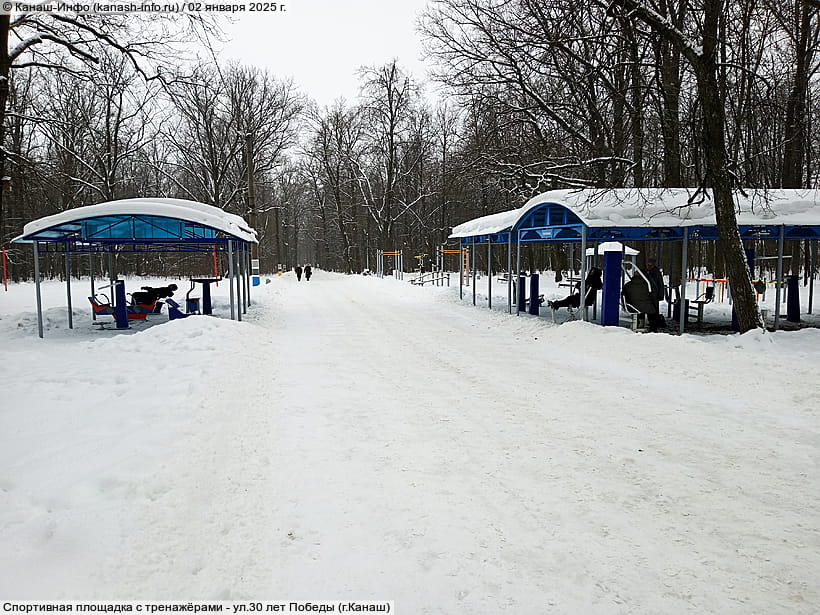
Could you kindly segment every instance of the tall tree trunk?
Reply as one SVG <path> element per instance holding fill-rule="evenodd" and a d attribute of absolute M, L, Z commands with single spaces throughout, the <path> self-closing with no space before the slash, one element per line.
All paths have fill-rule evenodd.
<path fill-rule="evenodd" d="M 5 132 L 5 118 L 10 88 L 10 62 L 8 50 L 10 25 L 10 14 L 0 15 L 0 178 L 5 177 L 6 173 Z M 7 239 L 6 218 L 5 211 L 6 207 L 3 201 L 4 182 L 0 181 L 0 245 L 4 245 Z"/>
<path fill-rule="evenodd" d="M 725 112 L 717 78 L 719 73 L 716 58 L 718 20 L 722 12 L 722 2 L 718 0 L 708 0 L 705 4 L 704 33 L 703 51 L 694 64 L 703 119 L 701 141 L 706 161 L 706 185 L 712 188 L 716 219 L 719 234 L 718 248 L 724 259 L 732 291 L 739 329 L 744 332 L 764 326 L 757 304 L 738 226 L 726 151 L 725 134 Z"/>
<path fill-rule="evenodd" d="M 795 48 L 796 64 L 792 87 L 787 101 L 785 123 L 783 165 L 781 176 L 781 188 L 802 188 L 805 147 L 806 142 L 807 105 L 806 105 L 809 82 L 809 62 L 814 53 L 813 46 L 809 45 L 812 13 L 817 11 L 806 4 L 795 7 L 799 14 Z"/>
<path fill-rule="evenodd" d="M 681 157 L 680 124 L 681 57 L 679 52 L 670 44 L 666 41 L 660 40 L 656 45 L 656 57 L 659 65 L 658 74 L 661 92 L 662 107 L 661 112 L 661 130 L 663 142 L 663 157 L 664 187 L 683 187 Z"/>

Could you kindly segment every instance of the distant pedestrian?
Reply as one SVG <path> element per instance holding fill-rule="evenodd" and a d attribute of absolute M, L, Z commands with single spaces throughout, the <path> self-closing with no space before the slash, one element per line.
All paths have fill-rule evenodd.
<path fill-rule="evenodd" d="M 297 281 L 301 281 L 302 273 L 303 271 L 301 266 L 297 265 L 294 267 L 294 271 L 297 277 Z"/>
<path fill-rule="evenodd" d="M 307 281 L 309 281 L 312 274 L 312 269 L 310 264 L 306 264 L 304 268 L 304 272 L 306 280 Z"/>

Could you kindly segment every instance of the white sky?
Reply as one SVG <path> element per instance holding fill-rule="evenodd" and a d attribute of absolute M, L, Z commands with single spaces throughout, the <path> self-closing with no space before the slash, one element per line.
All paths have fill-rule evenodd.
<path fill-rule="evenodd" d="M 357 70 L 363 66 L 378 66 L 397 58 L 401 66 L 419 82 L 427 78 L 426 69 L 421 60 L 422 48 L 420 37 L 416 32 L 416 20 L 428 0 L 281 0 L 287 5 L 284 13 L 245 13 L 225 28 L 229 40 L 220 57 L 266 68 L 279 77 L 292 76 L 298 88 L 324 106 L 341 96 L 353 102 L 358 94 Z"/>

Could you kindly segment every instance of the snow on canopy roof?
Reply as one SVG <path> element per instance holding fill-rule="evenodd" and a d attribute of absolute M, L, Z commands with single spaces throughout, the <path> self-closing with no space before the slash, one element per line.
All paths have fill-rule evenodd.
<path fill-rule="evenodd" d="M 623 252 L 627 255 L 637 255 L 639 251 L 621 243 L 612 241 L 613 242 L 603 242 L 594 247 L 587 248 L 586 253 L 588 255 L 602 254 L 609 251 Z"/>
<path fill-rule="evenodd" d="M 37 240 L 44 241 L 64 239 L 72 236 L 81 241 L 87 239 L 77 236 L 82 221 L 98 218 L 111 218 L 135 216 L 143 216 L 172 219 L 223 232 L 231 237 L 252 243 L 257 243 L 256 231 L 249 226 L 243 218 L 213 206 L 189 200 L 165 198 L 132 198 L 113 201 L 74 208 L 30 222 L 24 226 L 23 233 L 13 241 L 28 241 Z"/>
<path fill-rule="evenodd" d="M 716 226 L 715 212 L 712 191 L 683 188 L 670 189 L 658 188 L 654 189 L 601 189 L 557 190 L 546 192 L 533 197 L 521 208 L 477 218 L 454 227 L 450 238 L 458 238 L 494 234 L 514 229 L 529 212 L 541 205 L 556 204 L 565 207 L 590 228 L 640 227 L 651 228 L 705 226 Z M 820 190 L 748 189 L 743 191 L 734 191 L 738 225 L 763 226 L 793 225 L 798 226 L 820 226 Z"/>

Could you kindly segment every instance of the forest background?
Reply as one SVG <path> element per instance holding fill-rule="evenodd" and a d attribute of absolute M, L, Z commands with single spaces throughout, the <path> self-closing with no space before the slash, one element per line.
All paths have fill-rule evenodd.
<path fill-rule="evenodd" d="M 820 79 L 820 4 L 815 0 L 650 0 L 644 1 L 440 0 L 429 3 L 417 24 L 440 96 L 425 96 L 425 84 L 396 62 L 360 68 L 360 97 L 320 106 L 300 92 L 299 83 L 258 67 L 219 61 L 220 20 L 212 17 L 150 17 L 28 14 L 0 16 L 0 242 L 7 252 L 9 279 L 25 280 L 33 274 L 31 250 L 9 242 L 31 220 L 74 207 L 121 198 L 156 196 L 193 199 L 242 215 L 259 229 L 262 272 L 309 262 L 335 271 L 356 272 L 373 267 L 376 250 L 402 250 L 427 266 L 453 226 L 471 218 L 517 207 L 539 191 L 571 187 L 697 187 L 710 185 L 712 144 L 704 140 L 702 127 L 715 116 L 715 102 L 723 115 L 727 176 L 734 186 L 753 188 L 820 188 Z M 116 269 L 125 274 L 191 275 L 208 267 L 205 255 L 119 255 Z M 569 266 L 564 246 L 529 247 L 524 255 L 527 268 L 565 270 Z M 715 94 L 705 97 L 692 61 L 713 30 Z M 795 241 L 790 247 L 794 274 L 810 256 L 806 246 Z M 721 276 L 722 259 L 707 248 L 701 260 Z M 61 275 L 62 259 L 42 263 L 45 275 Z M 680 41 L 665 35 L 661 23 L 684 35 Z"/>

